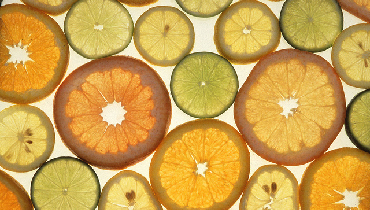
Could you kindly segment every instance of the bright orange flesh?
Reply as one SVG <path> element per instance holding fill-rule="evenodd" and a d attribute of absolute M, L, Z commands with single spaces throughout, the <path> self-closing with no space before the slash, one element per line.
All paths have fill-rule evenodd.
<path fill-rule="evenodd" d="M 18 210 L 22 209 L 15 194 L 8 189 L 4 184 L 0 182 L 0 209 L 7 209 Z"/>

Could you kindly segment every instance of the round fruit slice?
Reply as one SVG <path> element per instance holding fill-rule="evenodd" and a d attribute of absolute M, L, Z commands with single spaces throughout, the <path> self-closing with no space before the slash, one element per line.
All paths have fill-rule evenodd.
<path fill-rule="evenodd" d="M 349 27 L 346 29 L 339 35 L 334 43 L 332 51 L 332 61 L 333 65 L 340 76 L 348 85 L 354 86 L 360 88 L 370 88 L 370 24 L 358 24 Z"/>
<path fill-rule="evenodd" d="M 244 0 L 233 4 L 223 12 L 220 15 L 215 25 L 214 39 L 216 47 L 220 54 L 232 62 L 239 63 L 247 63 L 256 61 L 261 57 L 275 50 L 280 42 L 280 36 L 279 22 L 277 18 L 268 6 L 258 1 L 252 0 Z"/>
<path fill-rule="evenodd" d="M 236 97 L 234 113 L 237 126 L 250 147 L 260 156 L 272 162 L 284 165 L 300 165 L 311 161 L 325 152 L 339 133 L 344 123 L 346 106 L 342 84 L 333 67 L 323 58 L 312 53 L 293 49 L 285 49 L 270 54 L 261 59 L 252 70 Z"/>
<path fill-rule="evenodd" d="M 280 15 L 280 25 L 283 36 L 288 43 L 295 48 L 312 52 L 316 52 L 323 51 L 331 47 L 335 39 L 342 30 L 343 28 L 343 16 L 342 11 L 337 1 L 333 0 L 288 0 L 284 2 Z"/>
<path fill-rule="evenodd" d="M 355 16 L 363 20 L 363 21 L 370 22 L 370 3 L 369 1 L 353 0 L 337 0 L 341 7 L 343 9 Z"/>
<path fill-rule="evenodd" d="M 323 209 L 365 210 L 370 209 L 370 180 L 369 176 L 370 170 L 370 154 L 355 148 L 340 148 L 326 153 L 321 157 L 312 162 L 307 168 L 302 178 L 300 189 L 300 202 L 302 210 Z"/>
<path fill-rule="evenodd" d="M 224 10 L 231 4 L 232 0 L 217 0 L 219 1 L 207 0 L 200 1 L 198 0 L 176 0 L 176 1 L 181 8 L 187 13 L 197 17 L 211 17 L 216 15 L 220 13 Z"/>
<path fill-rule="evenodd" d="M 0 209 L 4 209 L 4 210 L 8 209 L 15 210 L 34 210 L 33 205 L 30 198 L 28 194 L 21 184 L 12 177 L 3 171 L 0 170 Z"/>
<path fill-rule="evenodd" d="M 140 7 L 145 6 L 156 2 L 159 0 L 118 0 L 122 3 L 126 4 L 130 6 L 135 6 Z"/>
<path fill-rule="evenodd" d="M 119 169 L 126 167 L 140 161 L 153 152 L 167 132 L 171 116 L 171 103 L 168 91 L 164 83 L 156 72 L 144 62 L 125 56 L 113 56 L 92 61 L 76 69 L 66 78 L 57 91 L 54 102 L 54 115 L 56 127 L 64 142 L 77 156 L 91 164 L 102 168 Z"/>
<path fill-rule="evenodd" d="M 67 67 L 69 56 L 69 51 L 68 44 L 63 32 L 57 23 L 49 16 L 27 6 L 18 4 L 10 4 L 1 7 L 0 14 L 0 99 L 8 102 L 17 103 L 29 103 L 41 100 L 52 92 L 61 81 L 65 73 Z"/>
<path fill-rule="evenodd" d="M 98 178 L 94 170 L 86 163 L 78 159 L 66 156 L 62 156 L 48 161 L 37 170 L 31 182 L 31 198 L 35 208 L 39 210 L 54 209 L 56 208 L 61 209 L 82 210 L 87 209 L 85 210 L 95 209 L 98 204 L 100 193 L 100 186 Z"/>
<path fill-rule="evenodd" d="M 74 4 L 68 12 L 65 19 L 64 26 L 66 36 L 71 47 L 79 54 L 86 58 L 94 59 L 109 56 L 120 52 L 126 48 L 131 41 L 133 32 L 134 24 L 130 14 L 124 6 L 116 0 L 80 0 Z"/>
<path fill-rule="evenodd" d="M 240 202 L 240 210 L 253 210 L 260 209 L 267 210 L 271 209 L 278 210 L 299 210 L 298 186 L 298 182 L 294 175 L 286 168 L 282 166 L 276 165 L 266 165 L 259 168 L 258 169 L 249 180 Z"/>
<path fill-rule="evenodd" d="M 150 180 L 155 194 L 163 205 L 168 209 L 229 209 L 239 197 L 246 185 L 248 179 L 250 166 L 248 149 L 244 141 L 235 128 L 221 121 L 213 119 L 199 119 L 181 125 L 172 130 L 163 140 L 152 159 L 149 170 Z"/>
<path fill-rule="evenodd" d="M 160 210 L 162 210 L 162 206 L 157 200 L 153 193 L 150 185 L 146 178 L 139 174 L 133 171 L 125 170 L 120 172 L 110 179 L 108 181 L 105 185 L 102 191 L 101 197 L 99 203 L 99 210 L 132 209 Z"/>
<path fill-rule="evenodd" d="M 28 5 L 45 12 L 52 15 L 58 15 L 63 13 L 67 11 L 77 0 L 62 0 L 64 1 L 58 0 L 23 0 L 21 1 L 27 5 Z"/>
<path fill-rule="evenodd" d="M 173 98 L 177 106 L 186 113 L 194 117 L 203 118 L 211 118 L 220 115 L 228 109 L 234 101 L 239 85 L 237 75 L 232 65 L 224 58 L 216 54 L 209 52 L 198 52 L 187 56 L 177 64 L 173 71 L 170 85 Z"/>
<path fill-rule="evenodd" d="M 5 109 L 0 112 L 0 165 L 5 169 L 18 172 L 23 172 L 30 171 L 37 168 L 45 162 L 50 156 L 54 147 L 55 135 L 53 126 L 48 116 L 41 110 L 39 108 L 27 105 L 16 105 Z"/>
<path fill-rule="evenodd" d="M 193 25 L 190 20 L 186 15 L 176 8 L 167 6 L 160 6 L 151 8 L 142 14 L 136 22 L 134 32 L 134 39 L 135 45 L 139 53 L 148 61 L 153 64 L 163 66 L 170 66 L 175 65 L 185 56 L 190 52 L 194 44 L 194 30 Z"/>

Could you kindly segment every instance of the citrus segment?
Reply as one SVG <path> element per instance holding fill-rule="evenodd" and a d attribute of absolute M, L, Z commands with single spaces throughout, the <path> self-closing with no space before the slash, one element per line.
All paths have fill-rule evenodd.
<path fill-rule="evenodd" d="M 201 1 L 193 0 L 176 0 L 176 1 L 181 8 L 187 13 L 198 17 L 211 17 L 216 15 L 220 13 L 224 10 L 231 4 L 232 0 L 216 0 L 218 1 L 210 0 L 205 0 Z"/>
<path fill-rule="evenodd" d="M 32 0 L 22 0 L 25 4 L 33 7 L 40 10 L 52 15 L 58 15 L 63 13 L 67 11 L 77 0 Z"/>
<path fill-rule="evenodd" d="M 337 0 L 342 9 L 346 10 L 347 11 L 353 15 L 363 20 L 363 21 L 370 22 L 370 3 L 369 1 L 359 0 Z"/>
<path fill-rule="evenodd" d="M 156 2 L 159 0 L 118 0 L 122 3 L 126 4 L 130 6 L 135 6 L 140 7 L 145 6 Z"/>

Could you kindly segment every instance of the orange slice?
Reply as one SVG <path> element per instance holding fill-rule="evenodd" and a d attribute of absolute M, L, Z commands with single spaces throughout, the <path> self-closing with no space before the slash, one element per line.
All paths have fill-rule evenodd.
<path fill-rule="evenodd" d="M 341 7 L 343 9 L 347 11 L 353 15 L 363 20 L 363 21 L 370 22 L 370 2 L 366 0 L 337 0 L 337 1 Z"/>
<path fill-rule="evenodd" d="M 229 209 L 241 194 L 247 182 L 249 173 L 249 152 L 245 143 L 241 136 L 235 128 L 221 121 L 213 119 L 200 119 L 182 124 L 171 131 L 163 140 L 153 157 L 151 163 L 149 170 L 150 180 L 153 189 L 160 202 L 168 209 Z"/>
<path fill-rule="evenodd" d="M 54 115 L 56 127 L 64 142 L 76 155 L 90 164 L 103 168 L 123 168 L 139 161 L 154 151 L 166 133 L 170 122 L 171 112 L 171 104 L 168 91 L 158 74 L 150 67 L 142 61 L 123 56 L 112 56 L 89 62 L 73 71 L 60 86 L 55 96 L 54 105 Z"/>
<path fill-rule="evenodd" d="M 63 13 L 67 11 L 77 0 L 22 0 L 25 4 L 33 7 L 40 10 L 52 15 L 58 15 Z"/>
<path fill-rule="evenodd" d="M 1 7 L 0 14 L 0 100 L 16 103 L 31 103 L 42 99 L 50 94 L 61 81 L 65 73 L 69 57 L 69 50 L 68 43 L 63 32 L 57 23 L 49 16 L 27 6 L 18 4 L 10 4 Z"/>
<path fill-rule="evenodd" d="M 293 49 L 285 49 L 270 54 L 262 58 L 253 69 L 237 94 L 234 109 L 236 124 L 247 143 L 258 155 L 272 162 L 285 165 L 300 165 L 311 161 L 325 152 L 339 133 L 344 123 L 346 107 L 342 84 L 333 67 L 323 58 L 312 53 Z"/>

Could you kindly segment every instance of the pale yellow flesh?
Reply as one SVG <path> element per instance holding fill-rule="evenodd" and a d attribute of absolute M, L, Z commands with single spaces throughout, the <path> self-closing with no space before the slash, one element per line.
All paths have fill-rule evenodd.
<path fill-rule="evenodd" d="M 189 11 L 193 13 L 198 13 L 202 15 L 207 15 L 211 14 L 216 13 L 230 3 L 230 0 L 201 0 L 203 1 L 195 0 L 181 0 L 181 2 L 184 8 Z"/>

